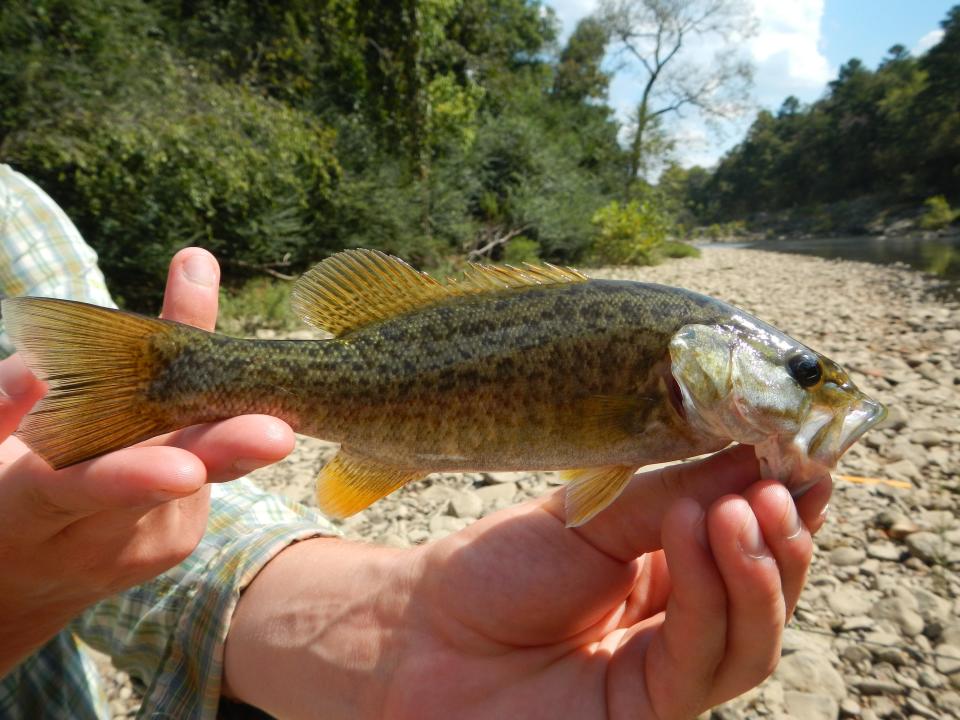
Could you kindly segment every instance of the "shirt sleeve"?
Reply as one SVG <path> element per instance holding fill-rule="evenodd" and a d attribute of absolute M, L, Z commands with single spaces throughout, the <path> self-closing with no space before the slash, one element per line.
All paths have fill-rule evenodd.
<path fill-rule="evenodd" d="M 338 534 L 330 523 L 306 507 L 258 489 L 248 480 L 239 480 L 224 486 L 214 486 L 208 529 L 196 550 L 185 561 L 160 577 L 97 604 L 74 622 L 73 630 L 89 645 L 111 656 L 116 667 L 132 675 L 145 689 L 140 717 L 215 718 L 221 693 L 224 647 L 230 622 L 241 593 L 268 561 L 291 543 L 313 537 Z"/>
<path fill-rule="evenodd" d="M 0 296 L 32 295 L 76 300 L 108 307 L 116 307 L 108 291 L 104 277 L 97 264 L 97 254 L 86 242 L 64 211 L 36 184 L 7 165 L 0 164 Z M 13 350 L 0 321 L 0 358 Z"/>

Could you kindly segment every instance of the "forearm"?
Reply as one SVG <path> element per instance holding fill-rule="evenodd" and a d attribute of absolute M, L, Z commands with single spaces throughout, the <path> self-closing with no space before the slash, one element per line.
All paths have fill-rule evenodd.
<path fill-rule="evenodd" d="M 403 643 L 404 616 L 414 575 L 414 552 L 357 544 L 330 538 L 303 541 L 283 551 L 264 568 L 242 595 L 229 628 L 225 653 L 224 694 L 285 718 L 379 718 L 400 647 Z"/>

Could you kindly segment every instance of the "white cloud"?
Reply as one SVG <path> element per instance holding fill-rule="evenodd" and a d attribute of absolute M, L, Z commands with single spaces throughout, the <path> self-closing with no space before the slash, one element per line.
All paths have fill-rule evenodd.
<path fill-rule="evenodd" d="M 915 55 L 921 55 L 940 42 L 944 35 L 944 29 L 935 29 L 924 35 L 917 43 L 911 52 Z"/>
<path fill-rule="evenodd" d="M 794 0 L 787 2 L 776 0 L 752 0 L 759 23 L 759 34 L 751 40 L 750 49 L 757 67 L 756 73 L 755 96 L 760 105 L 776 108 L 786 96 L 792 94 L 807 102 L 817 98 L 834 73 L 822 50 L 821 23 L 824 11 L 824 0 Z"/>

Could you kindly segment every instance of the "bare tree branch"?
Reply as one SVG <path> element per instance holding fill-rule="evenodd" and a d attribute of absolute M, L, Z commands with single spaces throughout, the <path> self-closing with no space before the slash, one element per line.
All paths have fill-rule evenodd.
<path fill-rule="evenodd" d="M 691 108 L 709 118 L 728 118 L 744 110 L 752 77 L 752 67 L 737 56 L 745 40 L 755 32 L 755 23 L 747 0 L 601 0 L 597 16 L 607 29 L 615 50 L 633 58 L 641 75 L 642 92 L 634 113 L 635 125 L 630 147 L 627 194 L 642 169 L 649 164 L 648 151 L 650 133 L 658 133 L 660 148 L 670 144 L 664 135 L 663 119 L 671 115 L 682 115 L 683 108 Z M 719 42 L 721 49 L 707 58 L 702 48 L 715 47 Z"/>

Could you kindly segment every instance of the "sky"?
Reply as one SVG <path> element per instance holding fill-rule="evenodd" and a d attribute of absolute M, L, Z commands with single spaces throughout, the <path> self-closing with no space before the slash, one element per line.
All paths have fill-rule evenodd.
<path fill-rule="evenodd" d="M 754 87 L 752 93 L 753 108 L 740 120 L 727 124 L 719 136 L 694 117 L 678 120 L 673 128 L 678 139 L 677 158 L 683 166 L 712 166 L 724 152 L 742 139 L 757 110 L 761 108 L 776 110 L 788 95 L 794 95 L 804 102 L 812 102 L 822 96 L 829 81 L 835 78 L 839 67 L 851 58 L 858 57 L 870 68 L 875 68 L 891 46 L 900 43 L 916 55 L 934 45 L 942 34 L 940 23 L 957 0 L 750 0 L 758 23 L 758 32 L 748 43 L 747 49 L 755 65 Z M 625 118 L 639 96 L 640 77 L 626 69 L 620 71 L 611 83 L 609 101 L 621 120 Z M 596 9 L 599 0 L 545 0 L 556 12 L 562 24 L 561 42 L 565 40 L 579 20 Z"/>

